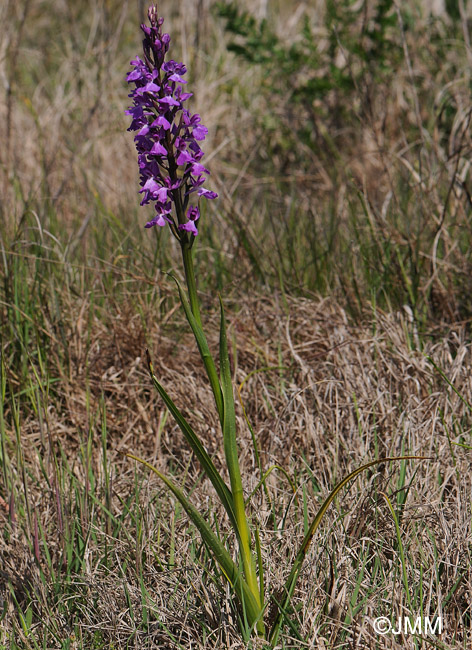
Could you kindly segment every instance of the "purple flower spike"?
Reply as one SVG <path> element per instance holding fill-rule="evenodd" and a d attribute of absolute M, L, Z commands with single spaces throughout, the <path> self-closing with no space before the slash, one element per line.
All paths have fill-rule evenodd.
<path fill-rule="evenodd" d="M 199 235 L 196 223 L 200 217 L 199 206 L 189 205 L 190 195 L 214 200 L 218 194 L 202 187 L 210 173 L 200 162 L 204 154 L 198 143 L 204 141 L 209 129 L 200 123 L 200 115 L 192 114 L 183 105 L 193 94 L 184 91 L 186 68 L 184 64 L 171 60 L 165 61 L 170 42 L 170 36 L 162 32 L 163 19 L 158 16 L 156 6 L 150 6 L 148 13 L 150 26 L 140 25 L 144 35 L 143 46 L 144 58 L 136 57 L 131 63 L 133 69 L 127 74 L 127 82 L 135 85 L 130 95 L 134 104 L 125 112 L 132 120 L 128 130 L 137 132 L 134 138 L 138 154 L 142 200 L 141 205 L 154 203 L 156 214 L 144 227 L 148 228 L 169 225 L 173 233 L 178 239 L 187 241 L 187 233 L 193 236 Z"/>

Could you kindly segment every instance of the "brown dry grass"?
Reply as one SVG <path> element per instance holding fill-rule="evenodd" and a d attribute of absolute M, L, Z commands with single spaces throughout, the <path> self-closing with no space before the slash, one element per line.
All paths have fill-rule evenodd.
<path fill-rule="evenodd" d="M 274 472 L 267 481 L 280 526 L 285 508 L 290 508 L 283 534 L 273 530 L 269 505 L 260 490 L 251 501 L 261 525 L 262 546 L 270 587 L 280 587 L 303 531 L 301 501 L 305 489 L 309 519 L 337 479 L 373 457 L 405 453 L 429 456 L 431 460 L 409 464 L 406 482 L 412 481 L 401 519 L 403 542 L 408 549 L 408 573 L 411 585 L 417 585 L 419 566 L 424 567 L 424 609 L 446 596 L 462 576 L 444 611 L 444 648 L 466 641 L 470 607 L 470 518 L 468 507 L 471 486 L 470 451 L 452 446 L 450 440 L 469 439 L 471 413 L 457 395 L 447 387 L 426 358 L 428 354 L 441 367 L 464 398 L 472 401 L 470 376 L 471 348 L 463 326 L 453 326 L 446 337 L 436 337 L 419 352 L 412 343 L 416 335 L 406 313 L 375 313 L 373 326 L 352 326 L 342 308 L 332 300 L 296 300 L 280 297 L 246 296 L 242 309 L 228 314 L 238 353 L 233 365 L 236 384 L 256 369 L 282 364 L 284 371 L 260 372 L 249 379 L 241 392 L 245 407 L 256 432 L 265 470 L 275 462 L 286 468 L 298 486 L 298 506 L 284 478 Z M 182 514 L 176 515 L 160 484 L 146 475 L 139 498 L 143 530 L 137 549 L 132 520 L 128 522 L 130 537 L 113 540 L 113 558 L 105 568 L 98 561 L 107 533 L 98 526 L 82 573 L 73 579 L 85 637 L 95 629 L 115 647 L 179 647 L 172 635 L 185 647 L 242 647 L 233 616 L 225 604 L 226 595 L 209 580 L 198 538 Z M 128 450 L 152 460 L 161 469 L 186 476 L 195 503 L 221 516 L 207 481 L 198 480 L 199 471 L 174 424 L 168 420 L 158 434 L 164 407 L 151 391 L 142 359 L 145 342 L 142 330 L 129 314 L 116 312 L 101 331 L 97 323 L 88 355 L 88 382 L 80 372 L 87 362 L 78 336 L 70 346 L 78 364 L 69 381 L 63 378 L 45 424 L 53 446 L 74 459 L 87 427 L 87 412 L 96 412 L 101 393 L 107 408 L 108 456 L 113 478 L 112 511 L 117 515 L 123 513 L 123 502 L 133 492 L 134 470 L 122 454 Z M 307 561 L 296 597 L 304 643 L 286 640 L 286 647 L 334 647 L 342 631 L 343 644 L 365 647 L 415 647 L 412 638 L 405 637 L 398 646 L 386 638 L 384 646 L 372 632 L 372 621 L 381 606 L 375 588 L 361 614 L 342 630 L 360 565 L 370 544 L 369 554 L 377 557 L 386 574 L 380 591 L 390 594 L 392 611 L 401 613 L 405 603 L 398 574 L 391 570 L 398 562 L 394 525 L 379 492 L 395 489 L 399 466 L 385 467 L 361 478 L 328 514 Z M 169 324 L 151 324 L 147 333 L 158 375 L 223 468 L 222 450 L 209 390 L 204 381 L 193 342 L 187 337 L 169 337 Z M 37 517 L 49 534 L 46 542 L 52 555 L 61 551 L 59 541 L 51 537 L 55 516 L 53 491 L 45 491 L 37 454 L 43 434 L 36 418 L 22 422 L 23 448 L 30 473 L 30 496 Z M 45 598 L 35 606 L 42 612 L 48 597 L 21 529 L 16 527 L 3 551 L 3 574 L 15 585 L 17 599 L 21 602 L 25 585 Z M 162 625 L 154 623 L 144 631 L 131 619 L 123 585 L 125 581 L 132 605 L 139 609 L 141 593 L 135 570 L 137 561 L 142 562 L 145 582 Z M 248 495 L 258 482 L 249 433 L 239 412 L 242 470 Z M 102 479 L 99 421 L 92 428 L 92 460 L 98 481 Z M 174 526 L 176 538 L 175 567 L 163 569 L 169 550 L 170 527 Z M 199 621 L 204 621 L 211 633 L 204 642 Z M 78 464 L 74 472 L 81 485 L 84 479 Z M 368 568 L 360 590 L 368 590 Z M 14 616 L 11 605 L 3 626 Z M 156 548 L 156 530 L 161 540 Z"/>
<path fill-rule="evenodd" d="M 334 91 L 320 106 L 334 121 L 320 124 L 317 154 L 300 143 L 300 150 L 261 128 L 267 116 L 284 122 L 291 116 L 288 98 L 272 104 L 260 91 L 261 73 L 228 54 L 222 25 L 211 12 L 213 1 L 160 3 L 179 55 L 189 64 L 196 106 L 211 130 L 206 149 L 214 186 L 223 197 L 199 251 L 199 280 L 210 347 L 216 352 L 219 332 L 214 292 L 223 285 L 230 328 L 235 386 L 245 381 L 240 396 L 256 434 L 264 470 L 277 463 L 293 478 L 295 497 L 282 471 L 274 470 L 266 480 L 271 504 L 261 489 L 251 497 L 251 508 L 259 523 L 268 587 L 277 591 L 283 583 L 306 526 L 338 479 L 372 458 L 409 453 L 431 458 L 408 463 L 403 481 L 399 463 L 364 474 L 331 507 L 315 539 L 295 595 L 296 631 L 285 629 L 283 648 L 468 648 L 472 639 L 470 602 L 472 597 L 470 506 L 472 450 L 453 443 L 471 444 L 471 386 L 469 213 L 470 99 L 466 46 L 458 56 L 452 47 L 434 79 L 428 65 L 436 51 L 422 30 L 420 42 L 408 41 L 414 74 L 407 67 L 391 83 L 359 89 L 351 108 L 358 121 L 336 124 L 339 98 Z M 124 72 L 139 43 L 137 24 L 141 5 L 111 0 L 70 3 L 57 0 L 6 1 L 1 7 L 0 65 L 5 92 L 0 96 L 2 256 L 1 344 L 6 380 L 1 433 L 6 446 L 0 491 L 0 647 L 97 648 L 256 648 L 263 643 L 241 641 L 231 594 L 212 578 L 213 565 L 195 530 L 155 478 L 137 469 L 123 455 L 129 450 L 146 458 L 190 489 L 193 501 L 226 531 L 226 520 L 197 464 L 151 386 L 144 361 L 145 347 L 151 350 L 156 374 L 225 472 L 221 440 L 211 396 L 195 346 L 176 304 L 173 283 L 160 272 L 178 266 L 177 248 L 167 238 L 141 235 L 143 216 L 136 211 L 137 178 L 132 138 L 126 133 Z M 429 269 L 419 281 L 420 307 L 414 315 L 404 292 L 393 296 L 402 281 L 401 255 L 388 262 L 393 281 L 390 310 L 368 305 L 369 285 L 358 275 L 364 253 L 350 232 L 353 185 L 367 207 L 360 234 L 412 251 L 426 231 L 438 234 L 418 255 Z M 345 240 L 320 286 L 327 297 L 305 291 L 304 281 L 314 274 L 295 259 L 295 275 L 280 290 L 276 244 L 266 224 L 274 214 L 281 242 L 287 214 L 308 215 L 323 234 L 323 210 L 337 217 L 337 237 Z M 442 611 L 444 635 L 431 641 L 374 636 L 372 621 L 379 614 L 397 617 L 407 612 L 396 530 L 382 493 L 389 493 L 398 511 L 415 614 Z M 329 46 L 322 22 L 324 3 L 272 3 L 274 30 L 288 40 L 298 37 L 303 8 L 318 28 L 320 52 Z M 248 497 L 259 481 L 250 434 L 240 407 L 238 417 L 243 480 Z M 260 278 L 238 231 L 240 223 L 263 268 Z M 415 92 L 425 101 L 436 97 L 443 111 L 426 104 L 415 112 Z M 29 635 L 22 632 L 19 611 L 34 616 Z M 400 224 L 385 217 L 393 203 L 404 219 Z M 457 392 L 440 376 L 428 357 L 445 373 Z M 447 124 L 443 113 L 452 104 L 456 111 Z M 420 155 L 414 137 L 423 134 Z M 249 9 L 264 12 L 264 1 Z"/>

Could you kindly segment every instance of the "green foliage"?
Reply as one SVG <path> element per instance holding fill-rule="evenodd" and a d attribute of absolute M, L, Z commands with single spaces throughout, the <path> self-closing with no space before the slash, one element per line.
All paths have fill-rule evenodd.
<path fill-rule="evenodd" d="M 267 582 L 264 574 L 257 520 L 253 531 L 250 526 L 250 519 L 247 514 L 240 466 L 233 384 L 230 366 L 224 309 L 220 297 L 219 379 L 216 375 L 216 368 L 204 334 L 197 293 L 191 251 L 187 241 L 181 239 L 180 243 L 187 284 L 188 299 L 178 281 L 177 285 L 181 303 L 194 336 L 213 392 L 221 426 L 222 438 L 227 470 L 230 478 L 229 488 L 213 463 L 202 442 L 158 380 L 154 373 L 150 357 L 148 352 L 148 364 L 152 382 L 179 426 L 188 444 L 199 460 L 204 473 L 210 479 L 227 514 L 238 543 L 239 563 L 234 563 L 232 549 L 228 550 L 219 537 L 219 525 L 214 530 L 205 517 L 191 502 L 187 495 L 169 478 L 150 463 L 130 452 L 126 456 L 139 462 L 154 472 L 178 500 L 200 533 L 218 568 L 213 578 L 218 582 L 220 570 L 237 598 L 243 614 L 240 619 L 241 632 L 245 638 L 254 631 L 269 641 L 272 648 L 277 645 L 283 623 L 287 622 L 294 632 L 294 627 L 290 617 L 293 594 L 309 547 L 316 531 L 329 507 L 341 490 L 360 474 L 373 466 L 399 460 L 422 458 L 418 456 L 406 456 L 378 459 L 361 466 L 339 482 L 327 497 L 310 526 L 305 512 L 305 525 L 306 533 L 295 559 L 287 580 L 279 596 L 266 600 L 265 589 Z M 270 615 L 270 626 L 266 628 L 265 619 L 266 610 L 271 602 L 276 611 Z M 258 464 L 258 452 L 253 433 L 255 459 Z M 258 486 L 266 484 L 263 476 Z M 403 549 L 401 546 L 402 561 L 404 567 Z"/>
<path fill-rule="evenodd" d="M 266 195 L 263 210 L 266 223 L 254 233 L 261 249 L 257 256 L 246 233 L 236 224 L 239 241 L 258 276 L 292 291 L 307 289 L 323 293 L 340 291 L 356 317 L 366 299 L 388 309 L 409 305 L 421 329 L 428 318 L 444 309 L 456 309 L 464 318 L 471 314 L 469 281 L 472 255 L 468 219 L 460 227 L 451 204 L 451 187 L 463 187 L 465 212 L 470 213 L 469 186 L 461 180 L 459 171 L 467 162 L 467 103 L 470 97 L 463 27 L 457 3 L 447 4 L 448 15 L 438 18 L 421 14 L 419 5 L 397 4 L 390 0 L 355 2 L 351 0 L 328 0 L 322 8 L 316 25 L 307 15 L 299 21 L 298 33 L 274 32 L 269 11 L 267 19 L 258 20 L 235 2 L 217 4 L 217 12 L 229 37 L 227 47 L 251 72 L 258 94 L 255 128 L 259 142 L 255 163 L 248 168 L 253 177 L 273 177 L 274 199 Z M 418 190 L 418 182 L 435 177 L 437 202 Z M 338 202 L 341 188 L 346 194 L 348 218 L 340 216 Z M 431 259 L 440 259 L 432 282 Z M 442 306 L 437 293 L 449 296 L 449 305 Z M 280 205 L 290 195 L 290 206 L 285 212 Z M 463 54 L 451 57 L 451 43 Z M 448 243 L 453 240 L 461 244 L 452 252 Z M 331 190 L 317 190 L 319 182 Z M 434 221 L 431 214 L 441 213 Z M 443 264 L 451 270 L 445 274 Z"/>
<path fill-rule="evenodd" d="M 322 52 L 317 45 L 319 40 L 309 19 L 305 17 L 298 39 L 290 43 L 275 34 L 271 29 L 267 20 L 258 21 L 235 2 L 217 5 L 217 14 L 225 20 L 225 29 L 234 38 L 228 44 L 227 48 L 253 66 L 260 66 L 263 92 L 267 94 L 267 101 L 275 106 L 277 96 L 283 96 L 286 106 L 290 104 L 293 110 L 282 117 L 281 126 L 285 127 L 284 134 L 288 136 L 293 128 L 301 141 L 318 152 L 316 137 L 318 119 L 322 117 L 332 123 L 338 122 L 347 114 L 349 97 L 361 86 L 366 84 L 366 73 L 370 78 L 368 82 L 371 86 L 381 78 L 385 84 L 403 60 L 402 49 L 394 31 L 397 23 L 393 0 L 382 0 L 376 3 L 373 16 L 367 21 L 361 20 L 365 7 L 347 0 L 340 2 L 328 0 L 325 10 L 325 29 L 328 36 L 328 48 Z M 336 103 L 334 107 L 326 103 L 326 99 L 334 90 L 336 94 Z M 293 146 L 293 140 L 289 138 L 286 147 Z"/>
<path fill-rule="evenodd" d="M 445 8 L 448 15 L 452 20 L 457 21 L 461 19 L 461 15 L 459 3 L 459 0 L 445 0 Z M 467 0 L 463 0 L 464 10 L 467 6 Z"/>

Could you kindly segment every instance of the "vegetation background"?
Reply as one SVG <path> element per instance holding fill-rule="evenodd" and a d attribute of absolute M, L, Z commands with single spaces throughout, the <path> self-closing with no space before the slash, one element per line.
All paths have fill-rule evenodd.
<path fill-rule="evenodd" d="M 265 0 L 231 3 L 208 0 L 163 0 L 157 5 L 172 39 L 172 58 L 186 62 L 193 107 L 210 130 L 205 157 L 219 201 L 205 207 L 195 253 L 198 284 L 211 344 L 217 348 L 218 312 L 216 291 L 223 293 L 231 330 L 234 381 L 257 438 L 263 470 L 279 465 L 267 478 L 268 494 L 256 489 L 260 476 L 242 407 L 239 414 L 242 468 L 248 497 L 261 522 L 261 544 L 273 589 L 281 586 L 313 514 L 336 481 L 365 461 L 401 453 L 427 455 L 430 461 L 404 463 L 361 476 L 328 513 L 310 552 L 281 643 L 283 648 L 469 648 L 471 641 L 471 314 L 471 10 L 465 0 L 436 3 L 396 0 Z M 240 638 L 232 599 L 212 580 L 214 569 L 195 529 L 156 479 L 124 457 L 127 450 L 144 456 L 189 489 L 195 503 L 224 529 L 226 524 L 209 486 L 150 383 L 143 357 L 148 346 L 161 381 L 222 464 L 221 441 L 209 391 L 167 270 L 180 274 L 179 248 L 166 230 L 145 231 L 146 208 L 139 208 L 137 164 L 126 117 L 128 63 L 139 51 L 146 3 L 117 0 L 4 0 L 0 6 L 0 268 L 1 404 L 0 415 L 0 648 L 257 648 L 260 641 Z M 442 635 L 376 636 L 371 623 L 379 615 L 394 621 L 406 615 L 443 616 Z M 397 531 L 383 494 L 393 501 L 399 526 Z"/>

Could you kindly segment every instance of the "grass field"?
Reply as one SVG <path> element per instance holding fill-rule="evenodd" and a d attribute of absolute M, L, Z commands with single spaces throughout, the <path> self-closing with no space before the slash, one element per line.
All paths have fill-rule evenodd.
<path fill-rule="evenodd" d="M 220 197 L 203 205 L 194 259 L 204 326 L 212 353 L 218 349 L 220 291 L 225 306 L 236 400 L 241 473 L 252 521 L 257 523 L 267 587 L 278 593 L 315 514 L 336 483 L 365 462 L 389 456 L 416 455 L 428 458 L 380 465 L 364 473 L 339 494 L 324 517 L 308 553 L 277 648 L 470 649 L 472 641 L 472 541 L 471 518 L 472 452 L 472 344 L 471 9 L 465 0 L 447 1 L 433 13 L 421 1 L 277 0 L 232 3 L 209 0 L 162 0 L 157 7 L 173 40 L 171 58 L 186 62 L 191 108 L 210 130 L 204 146 L 210 188 Z M 147 3 L 123 0 L 5 0 L 0 6 L 0 341 L 0 648 L 83 650 L 269 648 L 266 642 L 241 630 L 241 611 L 194 525 L 156 476 L 124 454 L 138 454 L 175 479 L 231 549 L 234 536 L 212 487 L 150 380 L 144 350 L 150 350 L 156 375 L 202 439 L 218 470 L 226 472 L 221 435 L 210 388 L 169 272 L 183 278 L 178 244 L 167 228 L 144 229 L 151 207 L 140 207 L 138 168 L 127 115 L 129 63 L 140 50 Z M 376 634 L 373 621 L 385 616 L 395 628 L 402 617 L 442 619 L 442 633 Z M 262 489 L 259 479 L 273 466 Z"/>

